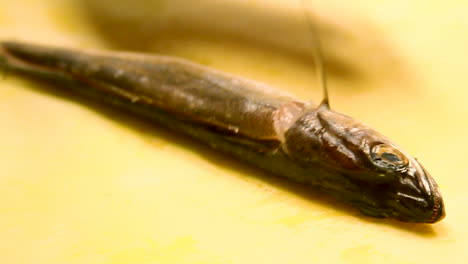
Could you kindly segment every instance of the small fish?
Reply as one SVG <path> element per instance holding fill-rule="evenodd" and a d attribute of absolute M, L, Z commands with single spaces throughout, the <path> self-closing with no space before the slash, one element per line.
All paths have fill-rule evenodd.
<path fill-rule="evenodd" d="M 418 161 L 380 133 L 348 116 L 330 109 L 327 95 L 319 105 L 300 100 L 289 94 L 275 90 L 263 84 L 228 74 L 185 60 L 171 57 L 130 53 L 87 51 L 58 48 L 9 41 L 0 43 L 0 59 L 6 69 L 65 82 L 60 88 L 73 90 L 147 118 L 207 144 L 213 148 L 272 173 L 306 185 L 315 186 L 311 190 L 321 189 L 324 194 L 328 194 L 357 208 L 364 214 L 375 217 L 388 217 L 409 222 L 434 223 L 445 217 L 443 201 L 435 181 Z"/>

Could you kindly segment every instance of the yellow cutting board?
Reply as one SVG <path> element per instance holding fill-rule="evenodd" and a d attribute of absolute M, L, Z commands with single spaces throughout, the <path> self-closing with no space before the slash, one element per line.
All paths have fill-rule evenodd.
<path fill-rule="evenodd" d="M 307 2 L 322 30 L 325 53 L 329 70 L 332 107 L 367 123 L 396 141 L 421 161 L 440 185 L 446 204 L 447 218 L 435 225 L 413 224 L 370 218 L 305 188 L 271 176 L 211 150 L 183 136 L 92 102 L 67 95 L 49 83 L 23 78 L 5 71 L 0 80 L 0 263 L 10 264 L 31 263 L 400 263 L 465 263 L 468 256 L 467 163 L 468 69 L 468 26 L 467 5 L 461 1 L 382 1 L 368 0 L 352 1 L 322 1 Z M 321 91 L 317 86 L 310 57 L 310 41 L 300 4 L 295 1 L 278 0 L 172 1 L 89 0 L 83 1 L 48 0 L 0 1 L 0 39 L 16 39 L 77 48 L 126 49 L 184 57 L 212 67 L 260 81 L 292 93 L 303 99 L 320 101 Z"/>

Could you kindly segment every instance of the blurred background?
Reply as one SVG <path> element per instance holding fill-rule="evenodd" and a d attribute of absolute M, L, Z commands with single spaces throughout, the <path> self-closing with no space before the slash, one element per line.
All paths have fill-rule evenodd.
<path fill-rule="evenodd" d="M 328 75 L 332 107 L 370 125 L 391 138 L 419 159 L 438 182 L 446 203 L 447 218 L 434 225 L 409 224 L 370 218 L 305 188 L 271 176 L 208 149 L 202 145 L 162 128 L 83 99 L 79 99 L 62 92 L 50 83 L 22 78 L 6 72 L 0 80 L 0 234 L 0 262 L 5 263 L 358 263 L 462 263 L 468 254 L 463 251 L 468 236 L 465 182 L 467 149 L 465 139 L 468 134 L 466 92 L 468 28 L 467 3 L 460 1 L 381 1 L 359 0 L 352 1 L 222 0 L 112 0 L 32 0 L 12 1 L 0 0 L 0 38 L 85 49 L 126 50 L 183 57 L 205 65 L 262 82 L 291 93 L 304 100 L 320 101 L 322 95 L 314 74 L 311 33 L 304 16 L 306 8 L 320 33 Z"/>

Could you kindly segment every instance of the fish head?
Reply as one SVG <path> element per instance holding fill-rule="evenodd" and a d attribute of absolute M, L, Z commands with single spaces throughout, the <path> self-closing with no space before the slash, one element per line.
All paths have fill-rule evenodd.
<path fill-rule="evenodd" d="M 361 123 L 350 117 L 332 110 L 327 107 L 319 107 L 306 114 L 302 120 L 297 120 L 298 127 L 293 129 L 291 133 L 296 132 L 296 142 L 291 140 L 292 144 L 287 145 L 289 149 L 294 149 L 291 153 L 301 153 L 295 157 L 311 164 L 318 164 L 335 177 L 341 177 L 343 184 L 342 191 L 346 199 L 360 209 L 363 213 L 376 217 L 390 217 L 409 222 L 434 223 L 444 218 L 445 214 L 443 199 L 437 185 L 434 180 L 424 167 L 414 158 L 389 139 L 373 129 Z"/>

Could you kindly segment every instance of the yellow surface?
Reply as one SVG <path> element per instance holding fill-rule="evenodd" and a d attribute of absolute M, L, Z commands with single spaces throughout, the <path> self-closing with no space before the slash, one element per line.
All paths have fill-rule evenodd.
<path fill-rule="evenodd" d="M 439 183 L 446 203 L 447 218 L 434 225 L 408 224 L 364 217 L 355 211 L 315 194 L 308 194 L 306 189 L 269 176 L 166 130 L 117 113 L 59 93 L 50 84 L 31 81 L 6 73 L 0 82 L 0 263 L 301 263 L 465 263 L 468 256 L 467 163 L 468 71 L 468 28 L 467 3 L 462 1 L 361 0 L 357 1 L 319 1 L 309 5 L 331 29 L 324 41 L 328 53 L 349 62 L 350 67 L 364 73 L 367 77 L 343 77 L 343 72 L 331 70 L 332 106 L 371 125 L 392 138 L 418 157 Z M 0 0 L 0 38 L 12 38 L 82 48 L 131 48 L 185 57 L 230 72 L 261 81 L 291 92 L 302 98 L 319 100 L 321 92 L 315 86 L 311 64 L 304 59 L 308 42 L 284 41 L 301 35 L 282 36 L 274 34 L 275 30 L 294 33 L 294 20 L 299 25 L 301 13 L 295 1 L 213 1 L 205 0 L 180 6 L 180 1 L 129 1 Z M 278 24 L 256 33 L 255 11 Z M 231 13 L 219 14 L 223 8 Z"/>

